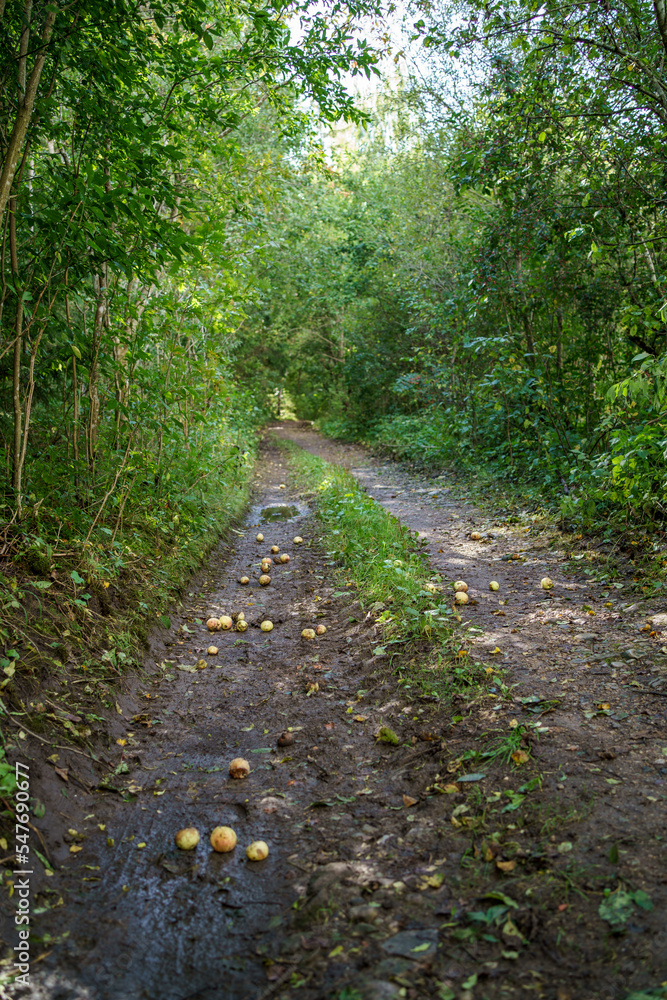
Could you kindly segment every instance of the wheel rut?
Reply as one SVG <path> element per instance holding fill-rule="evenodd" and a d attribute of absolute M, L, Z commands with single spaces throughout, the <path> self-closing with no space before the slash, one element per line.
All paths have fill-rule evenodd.
<path fill-rule="evenodd" d="M 60 798 L 53 787 L 36 790 L 65 817 L 48 842 L 58 873 L 42 891 L 38 928 L 45 945 L 28 990 L 9 986 L 7 996 L 46 1000 L 252 1000 L 271 997 L 347 1000 L 439 996 L 468 1000 L 522 995 L 527 980 L 537 996 L 563 1000 L 625 997 L 624 988 L 654 978 L 667 951 L 666 931 L 658 915 L 665 903 L 666 699 L 638 693 L 632 682 L 648 684 L 663 677 L 658 645 L 639 631 L 650 608 L 625 613 L 615 596 L 608 608 L 599 585 L 563 572 L 564 551 L 466 505 L 457 484 L 420 478 L 357 449 L 330 443 L 308 428 L 281 423 L 269 432 L 347 467 L 373 497 L 427 541 L 432 567 L 446 579 L 465 578 L 473 599 L 461 627 L 461 646 L 469 657 L 503 665 L 511 694 L 493 688 L 475 705 L 444 706 L 401 687 L 382 659 L 372 657 L 379 629 L 345 581 L 333 579 L 309 496 L 301 495 L 283 454 L 267 439 L 260 459 L 252 507 L 234 542 L 221 545 L 191 584 L 168 629 L 155 629 L 144 669 L 122 695 L 110 746 L 107 787 Z M 453 760 L 511 723 L 539 722 L 530 772 L 490 765 L 483 781 L 459 785 Z M 603 886 L 647 891 L 654 908 L 633 915 L 634 934 L 610 939 L 598 913 Z M 207 633 L 208 616 L 242 611 L 250 625 L 247 632 Z M 532 774 L 540 774 L 531 821 L 507 812 Z M 291 555 L 289 563 L 272 568 L 270 587 L 258 586 L 259 561 L 273 544 Z M 233 826 L 240 841 L 231 854 L 213 854 L 207 836 L 219 824 Z M 203 838 L 194 852 L 177 851 L 172 838 L 184 826 L 197 826 Z M 373 738 L 382 723 L 399 730 L 403 746 L 387 747 Z M 231 758 L 249 759 L 251 776 L 236 782 L 226 773 Z M 267 861 L 250 863 L 244 847 L 256 839 L 270 844 Z M 323 622 L 328 632 L 312 642 L 301 639 L 301 630 Z M 92 781 L 79 760 L 63 751 L 59 762 Z M 466 914 L 487 913 L 487 941 Z M 598 984 L 611 952 L 617 957 L 606 986 Z M 547 595 L 538 580 L 549 574 L 557 586 Z M 285 749 L 276 741 L 289 728 L 295 741 Z M 491 905 L 505 908 L 495 925 L 488 913 Z M 269 618 L 275 627 L 267 635 L 258 625 Z M 487 589 L 491 577 L 501 584 L 496 594 Z"/>

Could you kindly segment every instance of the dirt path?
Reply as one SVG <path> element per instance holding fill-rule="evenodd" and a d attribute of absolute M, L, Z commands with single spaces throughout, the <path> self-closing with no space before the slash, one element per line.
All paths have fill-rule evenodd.
<path fill-rule="evenodd" d="M 308 498 L 298 493 L 280 453 L 268 445 L 261 458 L 252 511 L 235 547 L 221 546 L 193 586 L 171 629 L 155 632 L 145 674 L 119 699 L 117 731 L 108 750 L 111 791 L 98 789 L 99 773 L 73 752 L 60 751 L 57 766 L 69 769 L 68 782 L 36 768 L 34 790 L 47 806 L 48 844 L 58 875 L 42 881 L 38 898 L 41 951 L 29 988 L 8 987 L 6 996 L 36 1000 L 321 1000 L 380 1000 L 391 997 L 480 1000 L 529 995 L 556 1000 L 620 1000 L 667 977 L 665 838 L 667 698 L 637 691 L 664 677 L 658 636 L 647 640 L 639 610 L 625 612 L 619 595 L 562 573 L 563 553 L 464 507 L 447 482 L 424 483 L 357 450 L 330 444 L 310 431 L 281 424 L 274 431 L 333 461 L 344 462 L 377 500 L 427 538 L 433 566 L 447 578 L 465 578 L 477 603 L 468 608 L 478 654 L 507 666 L 514 700 L 495 694 L 476 705 L 443 706 L 405 694 L 386 668 L 369 659 L 377 634 L 355 597 L 333 586 Z M 467 768 L 451 765 L 486 732 L 509 732 L 512 720 L 541 722 L 530 765 L 517 769 L 490 763 L 478 781 L 454 783 Z M 208 614 L 244 610 L 249 631 L 216 634 L 217 656 L 206 656 Z M 258 561 L 272 543 L 291 554 L 290 563 L 273 568 L 270 588 L 257 587 Z M 207 833 L 219 823 L 235 827 L 240 844 L 231 855 L 212 854 Z M 173 847 L 174 830 L 191 824 L 204 834 L 196 851 L 186 854 Z M 615 935 L 597 913 L 606 888 L 623 917 Z M 253 772 L 243 783 L 228 778 L 227 765 L 235 755 L 249 758 Z M 257 838 L 269 842 L 271 853 L 264 863 L 247 862 L 244 846 Z M 381 721 L 397 729 L 403 746 L 378 745 L 373 737 Z M 314 643 L 300 639 L 301 630 L 322 621 L 328 633 Z M 277 737 L 291 726 L 294 745 L 278 749 Z M 536 585 L 548 573 L 557 583 L 550 596 Z M 268 636 L 257 627 L 266 617 L 275 624 Z M 497 595 L 487 591 L 491 576 L 501 584 Z M 248 588 L 236 582 L 244 572 L 254 580 Z M 468 538 L 473 525 L 484 537 L 477 543 Z M 289 520 L 271 520 L 286 505 Z"/>

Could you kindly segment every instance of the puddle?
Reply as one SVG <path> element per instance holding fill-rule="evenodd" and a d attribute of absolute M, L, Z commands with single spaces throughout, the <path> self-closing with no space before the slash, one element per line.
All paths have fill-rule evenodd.
<path fill-rule="evenodd" d="M 259 509 L 257 516 L 257 523 L 264 524 L 291 520 L 301 516 L 305 511 L 304 507 L 293 505 L 273 505 Z"/>

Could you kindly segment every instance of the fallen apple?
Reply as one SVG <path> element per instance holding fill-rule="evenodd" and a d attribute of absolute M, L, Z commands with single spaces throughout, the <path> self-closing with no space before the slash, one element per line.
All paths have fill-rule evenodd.
<path fill-rule="evenodd" d="M 264 541 L 264 536 L 262 533 L 258 533 L 256 536 L 256 540 L 257 542 L 261 542 Z"/>
<path fill-rule="evenodd" d="M 271 560 L 267 558 L 263 559 L 260 565 L 262 572 L 267 573 L 271 568 Z"/>
<path fill-rule="evenodd" d="M 314 639 L 316 634 L 314 629 L 310 628 L 306 628 L 302 630 L 301 637 L 309 640 Z"/>
<path fill-rule="evenodd" d="M 547 590 L 552 589 L 554 585 L 552 580 L 548 577 L 544 577 L 541 581 L 540 585 L 542 589 Z"/>
<path fill-rule="evenodd" d="M 457 604 L 464 604 L 468 603 L 469 599 L 468 594 L 464 591 L 460 591 L 455 593 L 455 600 Z"/>
<path fill-rule="evenodd" d="M 177 847 L 182 850 L 193 850 L 198 844 L 200 840 L 200 835 L 197 829 L 193 827 L 190 827 L 179 830 L 175 835 L 175 842 Z"/>
<path fill-rule="evenodd" d="M 290 560 L 290 555 L 286 553 L 282 553 L 279 558 L 279 561 L 284 564 L 288 563 Z"/>
<path fill-rule="evenodd" d="M 279 552 L 279 548 L 277 545 L 273 545 L 270 550 L 272 554 L 278 554 Z"/>
<path fill-rule="evenodd" d="M 468 584 L 463 581 L 456 581 L 454 584 L 454 588 L 455 592 L 468 592 Z"/>
<path fill-rule="evenodd" d="M 239 580 L 239 584 L 246 585 L 250 583 L 250 579 L 246 576 L 242 576 Z"/>
<path fill-rule="evenodd" d="M 210 645 L 207 650 L 207 654 L 211 656 L 214 656 L 218 654 L 218 647 L 213 645 Z"/>
<path fill-rule="evenodd" d="M 277 746 L 282 747 L 291 746 L 294 742 L 294 736 L 291 732 L 286 731 L 281 734 L 277 740 Z"/>
<path fill-rule="evenodd" d="M 248 761 L 242 758 L 236 758 L 229 763 L 229 773 L 232 778 L 239 779 L 247 777 L 250 772 L 250 766 Z"/>
<path fill-rule="evenodd" d="M 256 841 L 249 845 L 246 850 L 247 857 L 251 861 L 260 861 L 264 860 L 268 857 L 269 851 L 268 845 L 262 841 Z"/>
<path fill-rule="evenodd" d="M 315 629 L 315 632 L 317 636 L 325 634 L 327 630 L 326 628 L 327 627 L 322 624 L 318 624 Z"/>
<path fill-rule="evenodd" d="M 235 832 L 232 828 L 225 826 L 217 826 L 212 832 L 210 836 L 210 842 L 213 849 L 219 853 L 226 853 L 232 851 L 236 845 L 237 841 L 237 836 Z"/>
<path fill-rule="evenodd" d="M 481 540 L 481 535 L 478 531 L 474 531 L 470 533 L 470 539 L 473 540 L 478 541 L 476 540 Z"/>
<path fill-rule="evenodd" d="M 219 619 L 214 617 L 207 619 L 206 625 L 208 630 L 212 632 L 221 630 L 221 623 Z"/>
<path fill-rule="evenodd" d="M 490 581 L 489 586 L 489 590 L 493 591 L 497 591 L 501 588 L 500 587 L 499 583 L 496 581 Z"/>
<path fill-rule="evenodd" d="M 243 618 L 239 618 L 236 623 L 236 630 L 239 632 L 245 632 L 248 628 L 248 623 Z"/>
<path fill-rule="evenodd" d="M 264 620 L 260 625 L 260 629 L 264 632 L 269 632 L 273 630 L 273 623 L 269 620 Z"/>
<path fill-rule="evenodd" d="M 221 630 L 230 630 L 233 625 L 233 621 L 231 617 L 226 615 L 224 615 L 219 618 Z"/>
<path fill-rule="evenodd" d="M 264 573 L 259 577 L 259 582 L 261 586 L 269 586 L 271 582 L 271 578 L 268 574 Z"/>
<path fill-rule="evenodd" d="M 304 541 L 302 537 L 297 535 L 293 539 L 293 543 L 296 544 L 300 544 Z"/>

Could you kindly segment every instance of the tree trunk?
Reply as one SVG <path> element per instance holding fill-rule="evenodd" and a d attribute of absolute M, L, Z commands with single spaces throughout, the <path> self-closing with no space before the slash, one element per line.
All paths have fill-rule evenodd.
<path fill-rule="evenodd" d="M 95 277 L 96 293 L 96 307 L 94 320 L 88 392 L 89 398 L 89 409 L 87 443 L 87 458 L 89 467 L 93 469 L 98 442 L 100 413 L 99 380 L 99 360 L 100 346 L 107 305 L 107 289 L 104 274 Z"/>
<path fill-rule="evenodd" d="M 22 409 L 20 396 L 21 382 L 21 360 L 23 345 L 23 302 L 22 291 L 19 285 L 18 260 L 16 234 L 16 200 L 12 198 L 9 208 L 9 226 L 10 260 L 16 300 L 16 305 L 14 327 L 14 344 L 12 386 L 13 409 L 14 417 L 13 442 L 12 484 L 16 499 L 17 511 L 21 510 L 21 489 L 22 471 L 20 463 L 22 436 Z"/>
<path fill-rule="evenodd" d="M 667 53 L 667 3 L 663 0 L 653 0 L 654 9 L 656 21 L 663 46 Z"/>
<path fill-rule="evenodd" d="M 42 33 L 40 51 L 36 57 L 32 70 L 26 82 L 24 94 L 21 100 L 7 148 L 0 178 L 0 218 L 3 217 L 10 199 L 11 190 L 32 115 L 35 101 L 47 53 L 47 47 L 51 37 L 57 13 L 56 9 L 51 9 L 46 17 Z"/>
<path fill-rule="evenodd" d="M 535 351 L 532 320 L 533 316 L 532 310 L 525 309 L 522 315 L 523 322 L 526 339 L 526 353 L 530 356 L 529 360 L 531 364 L 533 363 Z"/>

